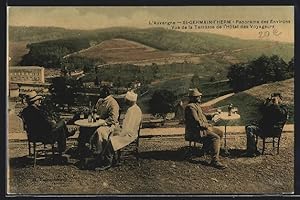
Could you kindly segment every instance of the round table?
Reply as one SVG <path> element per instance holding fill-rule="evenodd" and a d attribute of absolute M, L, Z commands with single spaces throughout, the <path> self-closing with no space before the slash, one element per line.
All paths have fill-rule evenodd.
<path fill-rule="evenodd" d="M 218 119 L 222 120 L 221 121 L 221 124 L 223 124 L 225 128 L 224 133 L 224 146 L 225 150 L 227 148 L 226 144 L 226 140 L 227 132 L 226 127 L 229 125 L 233 125 L 236 121 L 240 119 L 240 115 L 236 113 L 232 113 L 231 115 L 228 115 L 228 112 L 220 112 L 222 113 L 218 114 Z"/>
<path fill-rule="evenodd" d="M 88 119 L 79 119 L 81 120 L 77 120 L 73 123 L 81 127 L 99 127 L 105 124 L 105 120 L 101 119 L 99 119 L 95 122 L 88 122 Z"/>
<path fill-rule="evenodd" d="M 101 119 L 96 120 L 98 121 L 92 122 L 88 122 L 88 119 L 82 119 L 74 121 L 74 124 L 80 126 L 79 133 L 78 142 L 78 146 L 77 151 L 80 153 L 83 149 L 90 138 L 97 129 L 99 127 L 105 125 L 105 120 Z"/>

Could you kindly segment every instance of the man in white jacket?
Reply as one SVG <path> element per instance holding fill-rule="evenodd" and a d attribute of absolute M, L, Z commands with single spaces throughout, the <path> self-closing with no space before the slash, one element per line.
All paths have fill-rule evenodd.
<path fill-rule="evenodd" d="M 140 107 L 136 104 L 137 98 L 137 94 L 131 91 L 127 91 L 125 98 L 125 102 L 130 107 L 128 108 L 123 121 L 122 126 L 117 126 L 113 131 L 109 138 L 109 142 L 107 144 L 106 148 L 104 148 L 100 156 L 96 157 L 90 164 L 86 162 L 87 168 L 95 168 L 98 170 L 104 170 L 110 168 L 112 165 L 113 156 L 114 152 L 126 146 L 135 140 L 138 136 L 138 131 L 142 118 L 142 113 Z"/>
<path fill-rule="evenodd" d="M 125 117 L 122 124 L 122 127 L 117 127 L 110 138 L 111 143 L 114 151 L 116 151 L 126 146 L 135 140 L 138 136 L 138 131 L 142 118 L 142 113 L 140 108 L 139 107 L 136 103 L 137 99 L 137 94 L 134 93 L 134 92 L 128 91 L 125 97 L 126 102 L 129 107 L 125 115 Z"/>

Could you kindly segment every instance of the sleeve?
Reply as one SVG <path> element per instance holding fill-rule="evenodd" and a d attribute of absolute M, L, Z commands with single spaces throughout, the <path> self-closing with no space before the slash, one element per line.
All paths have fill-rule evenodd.
<path fill-rule="evenodd" d="M 119 107 L 117 103 L 118 102 L 114 102 L 114 100 L 111 104 L 111 106 L 109 106 L 108 111 L 108 118 L 104 121 L 109 125 L 113 125 L 118 123 L 119 113 Z"/>
<path fill-rule="evenodd" d="M 207 129 L 209 125 L 208 124 L 204 119 L 199 118 L 197 111 L 196 112 L 195 108 L 190 107 L 192 116 L 193 116 L 194 120 L 198 122 L 200 127 L 204 129 Z"/>
<path fill-rule="evenodd" d="M 138 130 L 141 122 L 142 116 L 142 112 L 136 109 L 129 109 L 126 114 L 123 122 L 122 131 L 121 135 L 128 135 L 131 137 L 137 137 Z"/>

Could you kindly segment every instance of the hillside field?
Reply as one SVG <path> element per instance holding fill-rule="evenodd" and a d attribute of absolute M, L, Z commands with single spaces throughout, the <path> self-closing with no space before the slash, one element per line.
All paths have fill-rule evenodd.
<path fill-rule="evenodd" d="M 116 38 L 117 39 L 106 40 L 96 45 L 80 51 L 70 54 L 64 57 L 71 56 L 75 56 L 84 57 L 95 60 L 104 60 L 106 64 L 128 64 L 147 65 L 151 65 L 152 63 L 161 64 L 173 63 L 193 62 L 193 55 L 188 53 L 176 53 L 169 51 L 164 51 L 152 48 L 152 47 L 144 45 L 140 43 L 124 39 Z"/>

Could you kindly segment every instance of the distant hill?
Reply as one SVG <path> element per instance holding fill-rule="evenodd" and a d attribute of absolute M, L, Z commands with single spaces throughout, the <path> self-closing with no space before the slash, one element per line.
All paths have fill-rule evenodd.
<path fill-rule="evenodd" d="M 99 44 L 105 40 L 120 38 L 137 42 L 159 50 L 167 51 L 171 51 L 179 53 L 191 53 L 207 55 L 214 55 L 214 59 L 224 61 L 230 63 L 230 61 L 239 62 L 244 62 L 250 60 L 263 54 L 269 55 L 276 54 L 283 58 L 286 62 L 293 57 L 294 45 L 289 43 L 282 43 L 269 41 L 253 40 L 244 40 L 216 34 L 202 32 L 198 33 L 183 32 L 170 30 L 159 28 L 140 29 L 123 27 L 118 28 L 114 28 L 91 30 L 71 30 L 62 28 L 48 27 L 9 27 L 9 39 L 14 42 L 23 41 L 30 43 L 52 40 L 62 39 L 66 40 L 71 39 L 72 41 L 81 40 L 87 41 L 90 46 L 97 44 Z"/>
<path fill-rule="evenodd" d="M 240 124 L 244 125 L 254 120 L 258 120 L 260 116 L 258 111 L 258 107 L 271 93 L 275 92 L 279 92 L 282 94 L 284 103 L 288 108 L 289 112 L 289 116 L 288 123 L 294 123 L 294 78 L 286 80 L 267 84 L 254 87 L 250 89 L 236 94 L 232 96 L 213 105 L 213 107 L 228 105 L 229 103 L 233 103 L 233 105 L 238 107 L 239 113 L 241 116 Z"/>
<path fill-rule="evenodd" d="M 76 37 L 80 36 L 82 34 L 87 33 L 87 31 L 81 30 L 74 30 L 62 28 L 54 27 L 35 27 L 15 26 L 9 26 L 9 41 L 14 42 L 24 42 L 31 43 L 45 41 L 50 40 L 54 40 L 63 38 Z"/>
<path fill-rule="evenodd" d="M 64 56 L 64 58 L 73 56 L 82 57 L 94 60 L 103 60 L 106 64 L 134 64 L 142 66 L 143 65 L 151 65 L 152 63 L 161 64 L 181 63 L 186 62 L 195 63 L 200 63 L 200 59 L 195 54 L 187 53 L 175 53 L 171 51 L 165 51 L 156 49 L 131 40 L 116 38 L 108 40 L 102 41 L 100 44 L 94 45 L 86 49 L 81 50 Z"/>

